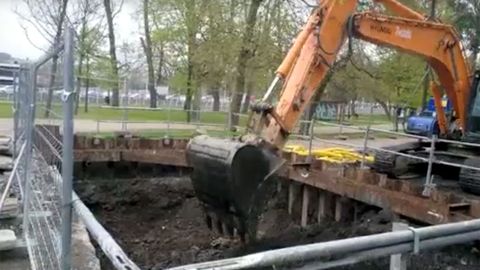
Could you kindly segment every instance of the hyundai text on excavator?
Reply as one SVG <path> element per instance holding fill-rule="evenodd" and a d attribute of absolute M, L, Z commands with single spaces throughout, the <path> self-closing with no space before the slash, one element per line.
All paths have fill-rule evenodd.
<path fill-rule="evenodd" d="M 431 89 L 435 101 L 440 137 L 471 142 L 480 142 L 480 99 L 479 72 L 472 72 L 464 52 L 459 36 L 453 27 L 431 19 L 394 0 L 374 0 L 392 12 L 393 16 L 382 14 L 376 11 L 357 12 L 358 0 L 320 0 L 277 71 L 275 79 L 260 102 L 252 105 L 246 134 L 234 139 L 217 139 L 204 136 L 193 137 L 187 148 L 187 161 L 193 168 L 191 178 L 198 199 L 203 203 L 206 213 L 206 221 L 209 228 L 216 226 L 219 231 L 231 234 L 236 230 L 243 240 L 246 234 L 249 239 L 255 239 L 258 219 L 266 202 L 271 196 L 275 175 L 284 163 L 281 158 L 281 150 L 318 87 L 333 64 L 344 44 L 353 38 L 388 47 L 423 58 L 435 72 L 439 84 L 432 82 Z M 378 152 L 372 168 L 397 178 L 419 163 L 393 154 Z M 475 147 L 455 147 L 439 143 L 437 147 L 439 156 L 460 161 L 473 166 L 480 165 Z M 480 177 L 471 170 L 461 169 L 460 180 L 462 186 L 476 193 L 480 193 Z M 393 146 L 390 150 L 419 155 L 429 153 L 422 141 Z M 442 107 L 442 89 L 452 103 L 454 112 L 448 119 Z M 279 100 L 275 106 L 269 103 L 278 83 L 282 85 Z"/>

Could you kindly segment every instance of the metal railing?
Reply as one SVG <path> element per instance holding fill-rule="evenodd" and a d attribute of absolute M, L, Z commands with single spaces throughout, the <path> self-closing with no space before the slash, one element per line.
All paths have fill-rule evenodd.
<path fill-rule="evenodd" d="M 357 149 L 362 152 L 362 159 L 361 166 L 362 168 L 366 167 L 366 156 L 369 151 L 373 151 L 377 153 L 382 152 L 404 157 L 415 160 L 426 162 L 428 165 L 424 183 L 424 187 L 422 195 L 429 198 L 436 185 L 433 181 L 434 177 L 432 173 L 434 164 L 444 165 L 462 169 L 467 169 L 476 171 L 480 171 L 480 168 L 447 161 L 437 158 L 435 154 L 436 150 L 435 147 L 436 143 L 444 143 L 462 146 L 475 147 L 480 149 L 480 144 L 443 139 L 439 139 L 436 135 L 429 137 L 415 135 L 375 128 L 373 128 L 370 123 L 365 127 L 346 125 L 320 121 L 312 121 L 311 137 L 300 134 L 295 134 L 291 137 L 303 138 L 301 139 L 310 140 L 310 145 L 312 140 L 325 143 Z M 392 135 L 396 137 L 402 137 L 429 143 L 430 147 L 427 149 L 428 153 L 428 157 L 423 157 L 379 147 L 369 145 L 370 137 L 373 132 Z M 364 134 L 363 139 L 363 144 L 359 145 L 337 140 L 322 139 L 315 135 L 316 124 L 319 124 L 325 126 L 337 127 L 341 130 L 351 129 Z"/>
<path fill-rule="evenodd" d="M 114 131 L 133 132 L 153 130 L 160 130 L 165 133 L 165 137 L 174 137 L 174 131 L 183 130 L 189 130 L 193 131 L 197 129 L 203 129 L 206 131 L 222 131 L 227 132 L 232 130 L 243 131 L 248 116 L 247 114 L 216 111 L 188 110 L 166 107 L 168 108 L 159 108 L 153 109 L 129 107 L 102 107 L 111 110 L 117 110 L 123 114 L 119 119 L 111 119 L 109 120 L 95 119 L 95 132 L 98 133 Z M 147 111 L 151 113 L 156 111 L 165 112 L 164 118 L 158 118 L 154 120 L 137 120 L 129 118 L 132 112 Z M 186 118 L 186 114 L 197 115 L 197 117 L 188 122 L 185 120 L 179 120 L 172 116 L 172 114 L 181 115 Z M 238 125 L 232 125 L 229 120 L 232 115 L 236 116 L 240 119 Z M 215 119 L 220 118 L 224 121 L 211 120 L 212 116 Z"/>
<path fill-rule="evenodd" d="M 480 220 L 473 220 L 461 222 L 418 228 L 408 228 L 407 230 L 384 233 L 313 244 L 302 245 L 256 253 L 240 257 L 200 263 L 170 268 L 170 270 L 218 269 L 225 270 L 252 269 L 266 267 L 271 267 L 275 269 L 327 269 L 349 265 L 390 255 L 405 253 L 417 254 L 421 251 L 439 248 L 456 244 L 472 242 L 480 237 Z"/>

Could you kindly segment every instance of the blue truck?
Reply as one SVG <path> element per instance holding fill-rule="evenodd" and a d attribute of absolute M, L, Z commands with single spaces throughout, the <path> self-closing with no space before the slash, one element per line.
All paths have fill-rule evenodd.
<path fill-rule="evenodd" d="M 411 116 L 407 118 L 407 122 L 405 132 L 409 134 L 430 137 L 434 134 L 439 134 L 439 128 L 437 119 L 436 114 L 434 100 L 432 96 L 429 101 L 425 110 L 424 110 L 417 115 Z M 449 115 L 452 111 L 452 104 L 447 98 L 443 98 L 442 104 L 447 115 Z"/>

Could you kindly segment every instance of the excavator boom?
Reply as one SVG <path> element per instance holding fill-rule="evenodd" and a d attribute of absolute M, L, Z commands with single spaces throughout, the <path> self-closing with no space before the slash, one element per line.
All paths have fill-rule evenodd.
<path fill-rule="evenodd" d="M 211 229 L 214 224 L 220 232 L 238 233 L 242 238 L 246 233 L 250 239 L 255 239 L 257 220 L 265 202 L 270 196 L 276 173 L 283 164 L 280 153 L 289 136 L 342 49 L 348 38 L 355 38 L 422 57 L 433 68 L 453 105 L 460 124 L 459 129 L 464 130 L 466 123 L 466 103 L 470 88 L 470 73 L 458 35 L 451 26 L 427 20 L 425 16 L 394 0 L 376 0 L 397 16 L 388 16 L 373 12 L 355 13 L 357 6 L 357 0 L 322 0 L 312 14 L 287 55 L 277 71 L 277 77 L 262 101 L 253 105 L 250 119 L 247 128 L 248 134 L 233 140 L 221 140 L 202 136 L 192 139 L 187 150 L 187 160 L 193 168 L 192 179 L 197 196 L 205 207 L 207 223 Z M 275 84 L 282 80 L 282 88 L 279 100 L 275 107 L 269 103 Z M 447 131 L 445 113 L 438 107 L 442 133 Z M 441 90 L 436 86 L 431 88 L 436 99 L 441 100 Z"/>

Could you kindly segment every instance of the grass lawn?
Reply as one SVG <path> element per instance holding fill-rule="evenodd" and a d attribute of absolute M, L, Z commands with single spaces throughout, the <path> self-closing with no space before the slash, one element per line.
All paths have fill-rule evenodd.
<path fill-rule="evenodd" d="M 368 125 L 369 123 L 378 125 L 379 124 L 387 124 L 392 123 L 392 121 L 388 119 L 388 117 L 384 114 L 368 115 L 370 114 L 362 115 L 363 114 L 359 115 L 358 119 L 355 119 L 351 118 L 348 122 L 352 125 Z"/>
<path fill-rule="evenodd" d="M 124 110 L 120 109 L 96 107 L 92 107 L 88 113 L 80 112 L 77 116 L 77 118 L 85 119 L 106 120 L 121 120 L 125 117 L 130 121 L 162 121 L 183 122 L 187 122 L 187 112 L 180 110 L 155 110 L 133 109 L 128 110 L 126 116 Z M 227 119 L 227 114 L 223 112 L 201 112 L 199 121 L 203 123 L 226 123 Z"/>
<path fill-rule="evenodd" d="M 364 126 L 368 125 L 370 123 L 373 125 L 389 124 L 392 123 L 392 120 L 389 120 L 387 116 L 384 114 L 378 115 L 360 114 L 358 118 L 345 119 L 344 122 L 345 125 Z M 318 120 L 324 122 L 339 123 L 336 121 L 332 121 Z"/>
<path fill-rule="evenodd" d="M 187 113 L 182 110 L 169 110 L 165 109 L 151 110 L 140 109 L 129 109 L 126 118 L 129 121 L 166 121 L 187 123 Z M 107 107 L 95 107 L 91 106 L 86 114 L 81 107 L 75 118 L 80 119 L 105 120 L 120 120 L 124 119 L 125 113 L 123 109 L 119 109 Z M 222 124 L 227 123 L 227 113 L 223 112 L 201 112 L 199 122 L 203 123 L 218 124 Z M 12 103 L 4 102 L 0 102 L 0 118 L 10 118 L 13 116 L 12 111 Z M 59 104 L 54 104 L 52 110 L 51 117 L 56 118 L 56 117 L 60 118 L 62 114 L 62 106 Z M 44 107 L 37 106 L 36 113 L 38 117 L 43 117 L 45 113 Z M 240 116 L 240 125 L 245 125 L 247 116 Z"/>
<path fill-rule="evenodd" d="M 12 108 L 12 103 L 5 102 L 1 101 L 3 102 L 0 102 L 0 118 L 9 118 L 13 117 Z"/>
<path fill-rule="evenodd" d="M 172 110 L 164 109 L 152 110 L 129 108 L 126 118 L 129 121 L 169 121 L 173 122 L 186 123 L 187 117 L 187 113 L 182 110 Z M 125 116 L 124 109 L 118 108 L 91 106 L 87 114 L 83 110 L 83 108 L 79 108 L 79 112 L 75 117 L 79 119 L 106 120 L 122 120 Z M 385 115 L 359 115 L 358 119 L 345 120 L 345 124 L 350 125 L 365 126 L 370 122 L 375 125 L 392 123 Z M 227 112 L 201 112 L 199 123 L 220 124 L 227 124 Z M 12 103 L 6 102 L 0 102 L 0 118 L 12 118 Z M 61 118 L 62 112 L 62 106 L 59 104 L 54 104 L 51 117 L 56 118 Z M 42 106 L 37 106 L 37 117 L 43 117 L 45 112 Z M 240 118 L 240 126 L 246 125 L 247 117 L 242 115 Z"/>

